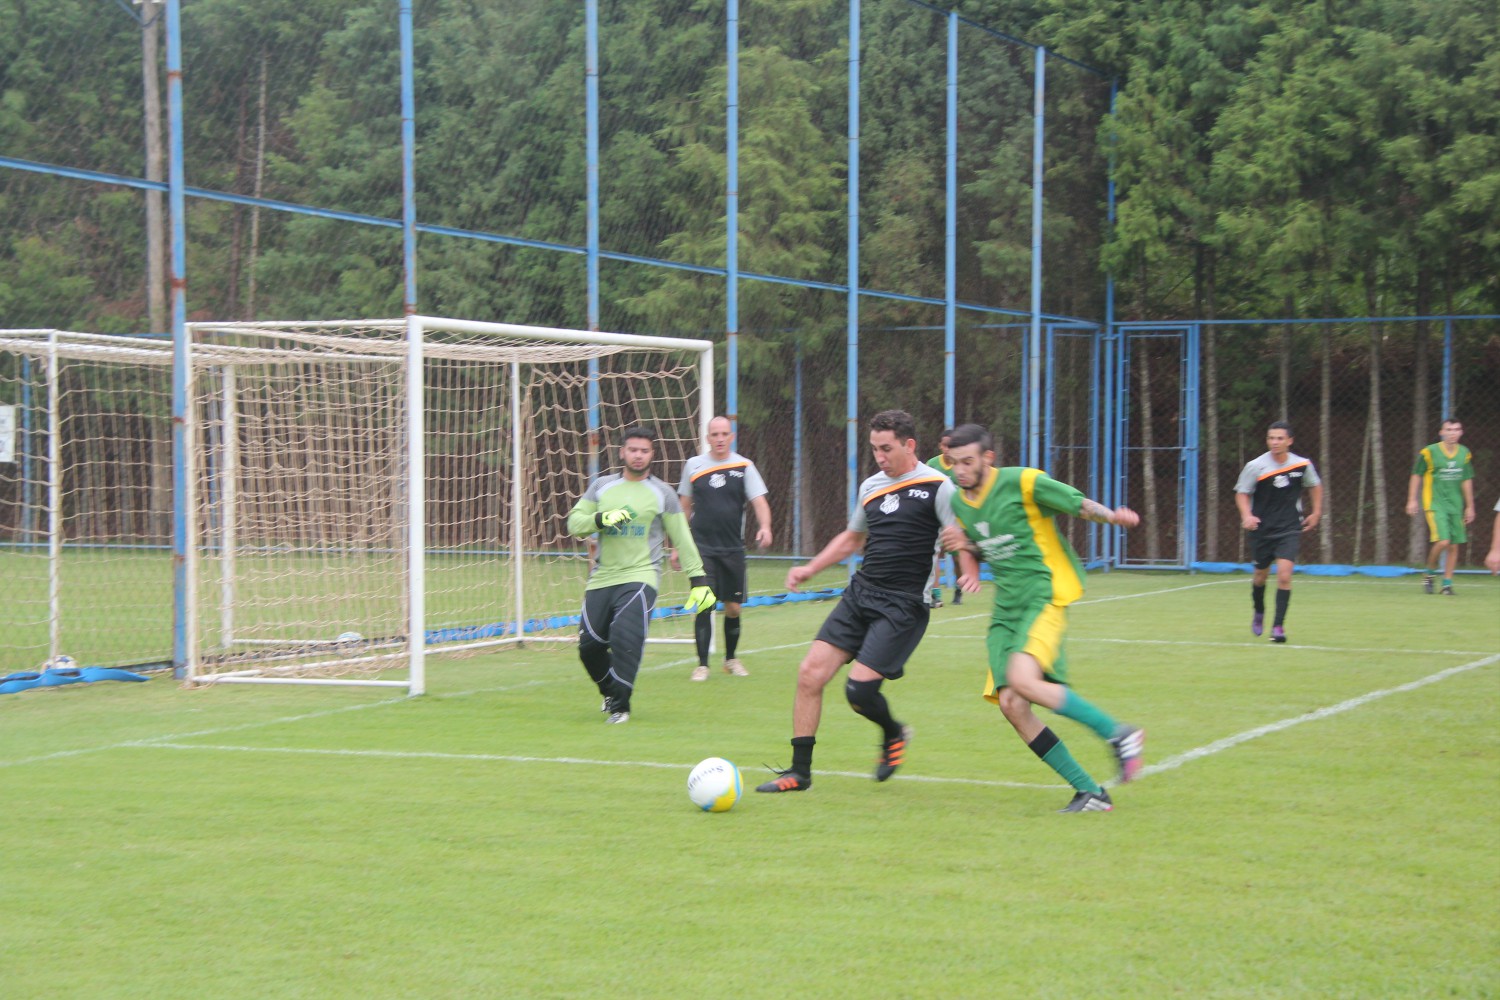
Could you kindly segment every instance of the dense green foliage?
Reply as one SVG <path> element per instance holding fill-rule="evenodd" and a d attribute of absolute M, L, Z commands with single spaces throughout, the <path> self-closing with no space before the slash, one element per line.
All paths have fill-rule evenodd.
<path fill-rule="evenodd" d="M 955 276 L 960 311 L 955 410 L 995 426 L 1014 459 L 1021 397 L 1019 332 L 984 328 L 1030 306 L 1034 51 L 1016 37 L 1047 46 L 1043 311 L 1103 320 L 1108 273 L 1118 320 L 1500 313 L 1500 28 L 1490 0 L 1021 0 L 955 0 L 960 15 Z M 192 318 L 326 318 L 399 314 L 403 304 L 398 6 L 394 0 L 182 0 L 186 179 L 194 187 L 388 220 L 377 226 L 193 196 L 188 202 L 187 301 Z M 587 324 L 585 92 L 589 79 L 582 3 L 419 0 L 415 5 L 416 198 L 420 235 L 417 308 L 426 313 L 579 327 Z M 846 0 L 743 0 L 739 28 L 739 262 L 738 415 L 753 429 L 787 416 L 795 358 L 804 362 L 806 428 L 844 427 L 847 253 L 849 10 Z M 606 329 L 724 338 L 726 293 L 716 269 L 726 266 L 726 4 L 721 0 L 600 0 L 600 325 Z M 864 0 L 860 25 L 859 284 L 860 394 L 866 412 L 898 400 L 931 429 L 944 412 L 937 329 L 944 323 L 947 17 L 911 0 Z M 1369 478 L 1376 562 L 1394 559 L 1389 501 L 1402 475 L 1383 455 L 1430 441 L 1437 414 L 1436 328 L 1414 324 L 1205 331 L 1202 356 L 1207 558 L 1216 558 L 1227 500 L 1217 493 L 1269 417 L 1291 416 L 1321 463 L 1344 479 L 1340 502 Z M 141 26 L 118 0 L 0 0 L 0 155 L 138 177 L 145 173 Z M 141 191 L 0 168 L 0 326 L 54 326 L 109 331 L 165 328 L 148 310 L 146 197 Z M 1500 339 L 1492 322 L 1457 330 L 1453 398 L 1480 439 L 1500 429 Z M 1140 442 L 1172 388 L 1154 386 L 1141 381 L 1131 435 Z M 809 443 L 809 465 L 844 466 L 842 434 Z M 1057 377 L 1060 396 L 1088 389 L 1078 370 Z M 1106 194 L 1112 164 L 1117 223 L 1108 226 Z M 1167 454 L 1139 482 L 1176 473 Z M 825 283 L 807 289 L 763 277 Z M 841 500 L 820 515 L 839 524 Z"/>
<path fill-rule="evenodd" d="M 1121 317 L 1495 311 L 1500 240 L 1500 28 L 1481 0 L 1221 3 L 1066 0 L 1025 3 L 962 2 L 960 299 L 1024 310 L 1029 248 L 1031 50 L 977 29 L 981 24 L 1027 39 L 1119 78 L 1118 115 L 1106 117 L 1108 82 L 1059 59 L 1049 61 L 1047 309 L 1097 317 L 1103 267 L 1118 275 Z M 396 4 L 383 0 L 258 4 L 189 0 L 183 5 L 188 178 L 196 186 L 396 219 L 401 214 Z M 575 246 L 584 243 L 584 44 L 581 6 L 533 0 L 496 6 L 432 0 L 417 5 L 418 204 L 422 222 Z M 601 239 L 606 250 L 711 266 L 724 265 L 724 5 L 716 0 L 601 4 Z M 839 283 L 844 277 L 847 4 L 833 0 L 744 4 L 741 25 L 741 264 L 747 271 Z M 904 0 L 869 0 L 862 23 L 861 280 L 868 288 L 942 296 L 944 18 Z M 3 0 L 0 16 L 0 153 L 139 176 L 143 171 L 139 27 L 115 5 L 98 0 L 42 5 Z M 392 313 L 401 304 L 400 241 L 395 232 L 262 210 L 254 247 L 245 206 L 193 201 L 189 305 L 205 315 L 319 316 Z M 0 187 L 0 309 L 7 325 L 143 326 L 140 195 L 7 171 Z M 570 255 L 424 236 L 421 303 L 427 311 L 580 324 L 580 271 Z M 605 270 L 604 306 L 616 326 L 718 329 L 723 289 L 699 275 L 619 265 Z M 743 329 L 811 326 L 804 296 L 752 281 L 744 291 Z M 1104 153 L 1118 180 L 1118 225 L 1103 239 Z M 911 308 L 894 304 L 885 319 L 912 321 Z M 253 270 L 260 296 L 246 301 Z"/>

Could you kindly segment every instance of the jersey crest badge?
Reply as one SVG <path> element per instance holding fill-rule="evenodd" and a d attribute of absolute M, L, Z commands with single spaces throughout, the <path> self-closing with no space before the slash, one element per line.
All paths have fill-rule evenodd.
<path fill-rule="evenodd" d="M 896 511 L 900 505 L 899 496 L 895 491 L 887 494 L 881 503 L 879 508 L 882 513 L 890 514 Z"/>
<path fill-rule="evenodd" d="M 722 488 L 726 485 L 727 480 L 723 473 L 714 473 L 710 476 L 709 485 L 713 488 L 718 489 Z"/>
<path fill-rule="evenodd" d="M 1277 489 L 1285 488 L 1290 485 L 1290 478 L 1285 474 L 1279 474 L 1273 479 L 1273 484 Z"/>

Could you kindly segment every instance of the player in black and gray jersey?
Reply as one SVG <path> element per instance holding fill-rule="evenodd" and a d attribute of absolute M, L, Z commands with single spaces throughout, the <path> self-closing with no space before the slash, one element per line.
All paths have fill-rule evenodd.
<path fill-rule="evenodd" d="M 744 531 L 744 507 L 749 503 L 759 523 L 755 541 L 761 551 L 772 543 L 771 515 L 764 482 L 753 461 L 732 450 L 734 431 L 729 418 L 717 415 L 707 426 L 708 452 L 692 457 L 685 462 L 678 493 L 712 588 L 724 605 L 724 671 L 734 676 L 747 676 L 748 672 L 736 654 L 741 632 L 741 607 L 746 595 L 746 557 Z M 689 678 L 694 681 L 706 681 L 710 674 L 708 659 L 712 636 L 712 607 L 699 612 L 695 619 L 695 639 L 699 662 Z"/>
<path fill-rule="evenodd" d="M 1237 480 L 1235 499 L 1244 529 L 1250 533 L 1252 553 L 1252 634 L 1260 636 L 1264 627 L 1264 594 L 1270 566 L 1276 564 L 1277 589 L 1271 642 L 1286 642 L 1284 623 L 1289 604 L 1293 572 L 1299 550 L 1301 533 L 1313 530 L 1322 518 L 1322 484 L 1312 461 L 1289 451 L 1294 439 L 1289 423 L 1277 420 L 1267 430 L 1267 452 L 1248 462 Z M 1305 493 L 1311 509 L 1304 514 L 1302 500 Z"/>
<path fill-rule="evenodd" d="M 931 570 L 932 555 L 941 527 L 955 523 L 952 504 L 957 489 L 948 477 L 918 461 L 914 419 L 902 410 L 887 410 L 876 414 L 869 424 L 869 442 L 880 472 L 861 483 L 858 501 L 847 527 L 808 563 L 789 570 L 785 585 L 793 591 L 815 574 L 863 550 L 864 560 L 800 664 L 794 707 L 791 766 L 757 788 L 761 792 L 801 791 L 811 787 L 813 747 L 821 713 L 823 690 L 842 666 L 852 660 L 844 693 L 853 710 L 881 727 L 883 738 L 874 778 L 884 782 L 902 764 L 911 729 L 894 719 L 880 688 L 885 679 L 897 679 L 925 632 L 930 614 L 923 592 Z M 958 554 L 966 573 L 979 571 L 971 554 Z"/>

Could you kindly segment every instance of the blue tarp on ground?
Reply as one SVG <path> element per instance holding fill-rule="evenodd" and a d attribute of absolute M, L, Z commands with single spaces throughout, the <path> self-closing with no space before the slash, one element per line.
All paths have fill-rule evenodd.
<path fill-rule="evenodd" d="M 58 668 L 39 671 L 19 671 L 0 678 L 0 694 L 9 694 L 40 687 L 55 687 L 81 683 L 90 683 L 106 680 L 129 681 L 147 681 L 148 677 L 118 668 L 92 666 L 80 668 Z"/>
<path fill-rule="evenodd" d="M 1298 564 L 1293 572 L 1313 576 L 1366 576 L 1391 578 L 1413 574 L 1420 571 L 1408 567 L 1394 566 L 1357 566 L 1337 564 Z M 1252 563 L 1210 562 L 1195 562 L 1189 567 L 1194 571 L 1208 573 L 1231 573 L 1240 572 L 1249 573 L 1253 571 Z"/>

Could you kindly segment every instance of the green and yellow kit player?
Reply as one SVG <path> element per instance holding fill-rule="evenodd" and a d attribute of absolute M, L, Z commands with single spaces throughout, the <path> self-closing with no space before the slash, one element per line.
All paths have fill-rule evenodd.
<path fill-rule="evenodd" d="M 1442 422 L 1438 442 L 1426 446 L 1418 453 L 1410 480 L 1406 510 L 1409 516 L 1424 512 L 1432 545 L 1427 558 L 1424 591 L 1434 593 L 1434 575 L 1441 555 L 1444 566 L 1441 594 L 1453 596 L 1453 577 L 1457 561 L 1457 546 L 1467 541 L 1466 526 L 1475 520 L 1472 456 L 1468 448 L 1459 443 L 1463 433 L 1462 421 L 1447 417 Z"/>
<path fill-rule="evenodd" d="M 957 525 L 943 530 L 943 546 L 951 550 L 969 549 L 990 565 L 995 583 L 995 600 L 987 641 L 989 665 L 983 696 L 998 706 L 1026 745 L 1076 790 L 1063 812 L 1109 811 L 1113 804 L 1107 791 L 1078 764 L 1061 740 L 1036 715 L 1031 706 L 1040 704 L 1091 729 L 1111 746 L 1119 765 L 1119 782 L 1130 782 L 1141 766 L 1144 730 L 1118 721 L 1068 687 L 1064 645 L 1068 606 L 1083 595 L 1084 574 L 1075 552 L 1056 527 L 1055 516 L 1065 514 L 1128 528 L 1139 524 L 1139 516 L 1127 506 L 1111 510 L 1037 469 L 1020 467 L 994 468 L 993 438 L 983 426 L 968 423 L 955 428 L 948 449 L 961 495 L 953 504 Z M 971 593 L 979 589 L 978 579 L 964 575 L 959 584 Z"/>

